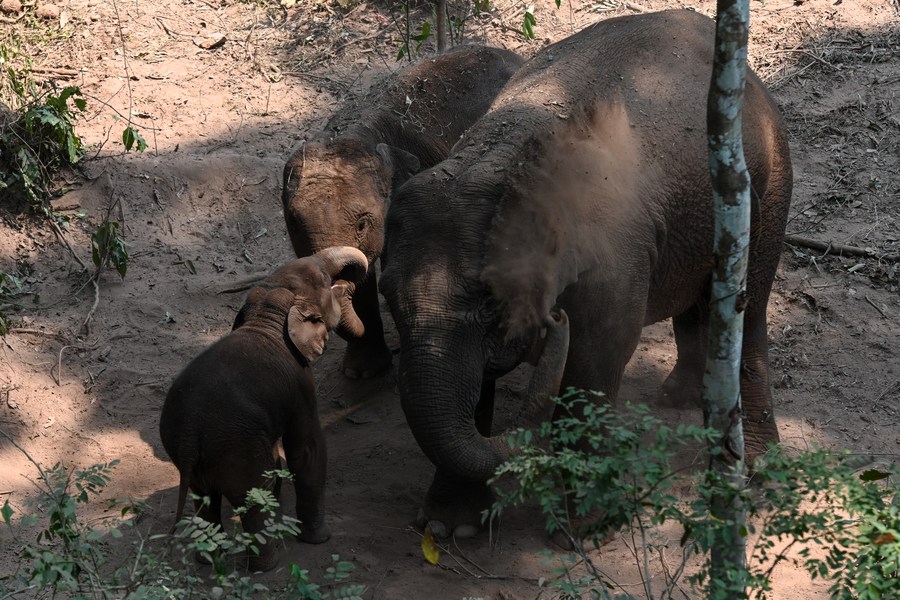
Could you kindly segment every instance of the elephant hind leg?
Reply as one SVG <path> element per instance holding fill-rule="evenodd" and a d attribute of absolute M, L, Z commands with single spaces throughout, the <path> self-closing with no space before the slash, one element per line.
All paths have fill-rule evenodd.
<path fill-rule="evenodd" d="M 672 319 L 677 352 L 677 357 L 675 366 L 662 385 L 660 396 L 660 403 L 665 406 L 681 409 L 703 406 L 703 377 L 705 366 L 708 329 L 708 310 L 698 302 L 681 314 Z"/>
<path fill-rule="evenodd" d="M 742 402 L 745 455 L 748 464 L 752 466 L 755 459 L 765 453 L 768 444 L 779 443 L 779 434 L 775 423 L 773 401 L 769 379 L 767 327 L 765 305 L 745 315 L 740 376 L 740 386 Z"/>
<path fill-rule="evenodd" d="M 221 527 L 222 523 L 222 494 L 216 491 L 207 491 L 195 490 L 195 493 L 200 497 L 194 501 L 195 512 L 198 517 L 210 523 Z"/>
<path fill-rule="evenodd" d="M 258 505 L 250 505 L 248 501 L 248 492 L 255 488 L 273 491 L 276 486 L 276 479 L 264 477 L 265 472 L 274 470 L 276 466 L 272 446 L 263 443 L 254 448 L 244 448 L 242 454 L 221 457 L 221 468 L 219 479 L 224 495 L 233 507 L 243 507 L 247 509 L 240 517 L 244 534 L 256 534 L 264 529 L 267 513 L 262 511 Z M 277 566 L 278 556 L 275 542 L 267 538 L 267 541 L 248 551 L 249 570 L 253 572 L 267 571 Z"/>
<path fill-rule="evenodd" d="M 283 439 L 288 466 L 293 475 L 296 497 L 296 516 L 301 522 L 300 542 L 316 544 L 323 543 L 331 538 L 331 533 L 325 521 L 324 496 L 327 457 L 325 440 L 317 421 L 313 423 L 300 424 Z"/>

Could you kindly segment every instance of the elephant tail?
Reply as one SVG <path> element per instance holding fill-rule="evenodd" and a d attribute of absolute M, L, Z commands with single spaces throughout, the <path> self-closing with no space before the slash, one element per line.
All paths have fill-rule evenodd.
<path fill-rule="evenodd" d="M 193 469 L 179 469 L 179 474 L 180 478 L 177 505 L 175 519 L 170 533 L 174 533 L 179 523 L 182 519 L 187 496 L 189 490 L 190 478 L 189 474 Z"/>

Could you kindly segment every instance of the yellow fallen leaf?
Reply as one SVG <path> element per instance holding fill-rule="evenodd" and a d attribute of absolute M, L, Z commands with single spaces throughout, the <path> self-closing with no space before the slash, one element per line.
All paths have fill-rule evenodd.
<path fill-rule="evenodd" d="M 424 556 L 429 563 L 436 566 L 439 562 L 439 557 L 440 553 L 439 550 L 435 544 L 433 536 L 430 528 L 426 527 L 422 540 L 421 546 Z"/>

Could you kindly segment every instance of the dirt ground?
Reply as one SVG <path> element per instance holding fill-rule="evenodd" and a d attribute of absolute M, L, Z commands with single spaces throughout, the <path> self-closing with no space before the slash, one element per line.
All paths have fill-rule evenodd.
<path fill-rule="evenodd" d="M 388 5 L 300 1 L 287 9 L 265 0 L 238 2 L 231 0 L 68 0 L 50 22 L 6 14 L 0 25 L 3 39 L 15 34 L 28 41 L 38 76 L 83 89 L 89 108 L 75 128 L 90 149 L 82 177 L 73 177 L 54 206 L 70 219 L 63 233 L 75 254 L 90 265 L 90 236 L 113 200 L 113 218 L 124 223 L 130 259 L 126 278 L 104 274 L 89 334 L 80 331 L 96 297 L 80 264 L 42 221 L 0 202 L 0 271 L 18 274 L 41 301 L 17 314 L 17 328 L 0 343 L 0 426 L 42 463 L 82 467 L 116 458 L 122 459 L 104 496 L 147 498 L 150 509 L 138 526 L 149 533 L 167 531 L 174 517 L 177 475 L 157 436 L 159 412 L 172 377 L 199 351 L 228 331 L 244 296 L 221 292 L 250 277 L 265 274 L 292 256 L 280 204 L 280 169 L 294 146 L 322 125 L 341 99 L 365 89 L 376 75 L 396 68 L 400 37 Z M 897 0 L 753 0 L 750 63 L 773 90 L 790 128 L 796 182 L 788 233 L 835 244 L 828 252 L 787 244 L 769 308 L 771 358 L 778 423 L 785 446 L 843 448 L 895 462 L 900 451 L 900 19 Z M 419 535 L 410 526 L 431 477 L 431 467 L 414 442 L 400 410 L 395 371 L 368 381 L 349 381 L 339 372 L 343 346 L 337 339 L 315 366 L 320 409 L 329 449 L 328 517 L 334 538 L 320 547 L 290 543 L 282 566 L 294 560 L 319 577 L 335 552 L 357 564 L 355 580 L 369 585 L 365 598 L 533 598 L 549 569 L 541 553 L 548 547 L 538 512 L 531 506 L 506 515 L 492 546 L 485 534 L 460 543 L 440 569 L 422 559 Z M 529 43 L 517 33 L 524 4 L 497 0 L 491 14 L 468 19 L 465 40 L 507 47 L 526 55 L 596 20 L 630 11 L 620 2 L 537 4 L 537 40 Z M 674 360 L 671 327 L 665 323 L 649 328 L 628 370 L 623 398 L 651 403 Z M 0 497 L 19 509 L 34 492 L 35 470 L 11 444 L 0 440 Z M 828 587 L 786 564 L 775 571 L 773 598 L 824 598 Z M 596 562 L 639 598 L 639 579 L 624 539 L 601 549 Z M 129 113 L 150 147 L 141 154 L 125 154 L 120 135 Z M 649 0 L 632 11 L 687 6 L 712 15 L 715 3 Z M 0 573 L 13 569 L 17 547 L 0 544 Z M 698 413 L 659 411 L 665 420 L 699 422 Z M 842 254 L 837 244 L 869 250 L 868 256 Z M 284 566 L 264 578 L 271 583 L 286 576 Z M 389 343 L 398 347 L 388 313 Z M 205 50 L 202 41 L 223 39 L 221 44 Z M 89 517 L 104 516 L 100 502 Z"/>

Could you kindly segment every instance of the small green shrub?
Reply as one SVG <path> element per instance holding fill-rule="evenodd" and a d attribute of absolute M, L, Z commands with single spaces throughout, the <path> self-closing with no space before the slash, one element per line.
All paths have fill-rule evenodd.
<path fill-rule="evenodd" d="M 11 112 L 0 117 L 8 121 L 0 130 L 0 189 L 11 197 L 24 201 L 42 213 L 50 215 L 49 200 L 52 177 L 59 169 L 76 164 L 82 157 L 81 141 L 73 130 L 77 113 L 85 110 L 86 102 L 78 87 L 41 89 L 30 75 L 29 62 L 8 45 L 0 44 L 0 63 L 3 69 L 3 84 L 0 88 L 0 105 L 5 105 Z M 23 67 L 13 68 L 13 59 L 19 59 Z"/>
<path fill-rule="evenodd" d="M 635 555 L 647 598 L 668 598 L 676 588 L 689 559 L 702 556 L 700 570 L 685 579 L 701 597 L 724 600 L 749 596 L 737 582 L 746 582 L 753 598 L 770 598 L 772 571 L 786 560 L 806 570 L 813 578 L 828 579 L 832 598 L 870 600 L 900 597 L 900 504 L 888 470 L 870 469 L 859 474 L 848 456 L 821 451 L 805 452 L 793 458 L 773 448 L 739 499 L 749 514 L 744 533 L 753 536 L 746 564 L 723 580 L 711 580 L 708 556 L 714 545 L 726 543 L 734 526 L 709 514 L 713 498 L 724 496 L 728 487 L 709 474 L 699 479 L 689 471 L 677 472 L 670 459 L 679 449 L 716 440 L 716 431 L 683 425 L 671 428 L 649 415 L 648 408 L 627 406 L 620 411 L 599 402 L 597 393 L 570 390 L 558 401 L 563 416 L 534 432 L 519 430 L 510 437 L 510 445 L 519 452 L 497 471 L 494 484 L 510 479 L 512 487 L 497 485 L 497 502 L 484 518 L 495 518 L 504 508 L 535 500 L 545 515 L 547 531 L 562 535 L 574 546 L 574 552 L 559 559 L 548 583 L 561 598 L 629 598 L 588 554 L 589 546 L 599 547 L 611 531 L 626 531 L 636 540 Z M 682 564 L 663 569 L 663 582 L 654 582 L 649 567 L 652 557 L 669 545 L 652 534 L 655 527 L 671 521 L 680 524 L 684 532 L 681 541 Z M 698 498 L 686 501 L 673 494 L 674 489 L 697 489 Z"/>
<path fill-rule="evenodd" d="M 358 599 L 366 587 L 347 583 L 354 565 L 333 554 L 334 565 L 326 570 L 324 584 L 313 584 L 308 572 L 290 564 L 290 579 L 276 589 L 270 590 L 241 570 L 246 552 L 255 548 L 261 538 L 279 540 L 300 533 L 296 519 L 277 516 L 278 503 L 269 490 L 255 489 L 248 493 L 246 505 L 235 511 L 241 512 L 257 505 L 268 515 L 262 532 L 251 535 L 237 530 L 229 534 L 220 527 L 193 516 L 184 518 L 173 533 L 144 536 L 135 525 L 134 516 L 148 509 L 144 502 L 114 501 L 109 504 L 119 508 L 118 514 L 99 523 L 86 523 L 79 510 L 97 497 L 109 482 L 117 460 L 73 472 L 59 464 L 45 470 L 7 434 L 0 432 L 32 461 L 39 473 L 37 500 L 32 513 L 14 521 L 15 511 L 7 498 L 0 510 L 0 516 L 12 535 L 5 543 L 19 544 L 21 560 L 13 572 L 0 577 L 0 599 L 28 593 L 30 597 L 54 596 L 62 592 L 78 599 L 179 600 L 190 598 L 239 598 L 264 597 L 304 600 Z M 46 515 L 34 540 L 23 539 L 22 530 L 39 524 L 35 512 Z M 120 546 L 131 544 L 126 558 L 112 561 L 112 542 Z M 212 569 L 198 568 L 193 561 L 197 552 L 210 561 Z"/>
<path fill-rule="evenodd" d="M 119 233 L 122 228 L 119 222 L 109 220 L 108 214 L 91 238 L 92 250 L 92 260 L 98 273 L 107 266 L 113 266 L 123 280 L 127 271 L 129 257 L 126 246 Z"/>
<path fill-rule="evenodd" d="M 21 306 L 18 301 L 19 297 L 25 293 L 27 293 L 21 279 L 11 274 L 0 272 L 0 337 L 5 336 L 12 326 L 12 318 L 9 313 L 14 310 L 18 310 Z"/>

